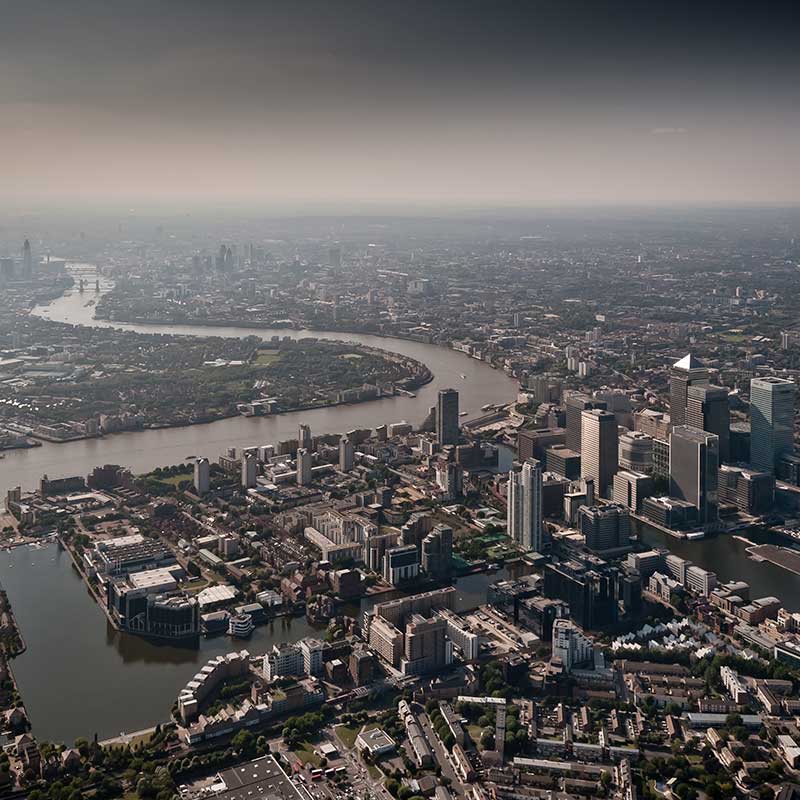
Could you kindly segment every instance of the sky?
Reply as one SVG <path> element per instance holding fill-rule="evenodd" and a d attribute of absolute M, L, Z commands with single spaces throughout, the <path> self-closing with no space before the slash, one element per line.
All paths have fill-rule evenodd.
<path fill-rule="evenodd" d="M 0 0 L 0 204 L 175 204 L 189 207 L 407 204 L 416 208 L 793 203 L 800 201 L 800 4 L 785 2 L 690 2 L 651 0 L 456 1 L 255 0 Z"/>

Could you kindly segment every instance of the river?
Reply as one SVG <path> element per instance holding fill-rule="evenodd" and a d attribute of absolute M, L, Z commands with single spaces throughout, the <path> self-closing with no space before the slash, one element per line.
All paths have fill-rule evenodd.
<path fill-rule="evenodd" d="M 90 738 L 96 733 L 102 739 L 142 729 L 166 720 L 179 691 L 209 658 L 245 647 L 253 656 L 265 653 L 274 643 L 321 635 L 325 630 L 311 625 L 304 618 L 282 619 L 257 627 L 249 641 L 238 641 L 225 636 L 201 638 L 198 649 L 156 643 L 114 630 L 74 569 L 69 554 L 54 543 L 41 548 L 17 547 L 7 553 L 0 551 L 0 581 L 7 592 L 28 649 L 11 663 L 36 736 L 42 739 L 70 744 L 78 737 Z M 456 581 L 458 611 L 484 603 L 489 583 L 508 577 L 506 571 L 469 575 Z M 375 600 L 364 600 L 361 608 L 371 606 Z"/>
<path fill-rule="evenodd" d="M 225 327 L 162 325 L 129 325 L 93 320 L 94 307 L 85 304 L 98 297 L 93 290 L 81 294 L 74 290 L 46 306 L 38 307 L 32 312 L 42 317 L 71 324 L 113 327 L 145 333 L 161 333 L 239 337 L 256 335 L 266 338 L 276 335 L 300 338 L 343 339 L 403 354 L 426 364 L 435 378 L 418 391 L 416 397 L 397 396 L 365 403 L 254 418 L 236 417 L 202 425 L 116 434 L 100 438 L 60 444 L 46 443 L 37 448 L 7 451 L 0 465 L 0 492 L 19 484 L 25 489 L 35 489 L 41 476 L 87 475 L 97 464 L 120 464 L 139 474 L 160 466 L 184 462 L 187 455 L 205 456 L 214 459 L 229 448 L 265 444 L 296 437 L 299 423 L 309 424 L 314 434 L 341 432 L 404 420 L 418 425 L 436 402 L 439 389 L 452 386 L 459 391 L 460 408 L 471 416 L 478 416 L 482 405 L 511 401 L 517 394 L 517 383 L 504 373 L 462 353 L 438 346 L 399 339 L 360 334 Z M 101 280 L 101 293 L 111 287 L 108 282 Z"/>
<path fill-rule="evenodd" d="M 112 630 L 75 571 L 67 554 L 54 545 L 39 549 L 22 547 L 0 555 L 0 580 L 7 591 L 28 648 L 12 665 L 36 733 L 40 738 L 70 743 L 78 736 L 106 738 L 146 727 L 166 719 L 179 690 L 209 657 L 235 649 L 236 643 L 226 637 L 201 640 L 199 650 L 162 646 Z M 239 447 L 293 437 L 300 421 L 310 424 L 315 432 L 335 432 L 400 420 L 419 421 L 435 402 L 438 389 L 449 385 L 459 389 L 462 408 L 476 415 L 483 404 L 512 400 L 517 386 L 504 374 L 453 350 L 413 342 L 363 335 L 203 327 L 115 325 L 140 332 L 222 336 L 281 335 L 347 339 L 405 354 L 425 363 L 435 375 L 433 382 L 420 390 L 416 398 L 397 397 L 354 406 L 343 406 L 255 419 L 238 418 L 192 427 L 132 433 L 66 444 L 50 444 L 28 451 L 10 451 L 0 463 L 0 486 L 35 486 L 43 472 L 52 476 L 87 474 L 97 464 L 120 463 L 140 472 L 185 460 L 186 454 L 216 456 L 230 446 Z M 673 539 L 649 527 L 641 531 L 643 542 L 664 547 L 718 573 L 721 580 L 742 579 L 751 583 L 754 597 L 775 594 L 792 610 L 800 610 L 800 577 L 769 563 L 756 563 L 746 558 L 745 544 L 731 536 L 720 536 L 697 542 Z M 34 312 L 44 317 L 73 324 L 109 326 L 92 319 L 94 292 L 72 293 Z M 261 654 L 278 641 L 293 641 L 316 632 L 301 618 L 288 625 L 278 622 L 257 629 L 251 641 L 243 645 L 252 653 Z M 467 576 L 457 582 L 461 607 L 483 603 L 487 585 L 506 576 L 502 573 Z M 753 541 L 775 540 L 752 532 Z"/>
<path fill-rule="evenodd" d="M 40 549 L 21 547 L 0 555 L 0 580 L 7 591 L 28 649 L 12 665 L 36 735 L 42 739 L 70 743 L 77 737 L 110 737 L 144 728 L 166 719 L 178 692 L 207 659 L 244 645 L 252 654 L 263 654 L 275 642 L 295 640 L 318 632 L 302 618 L 257 628 L 250 642 L 238 643 L 226 637 L 202 639 L 198 649 L 159 645 L 112 629 L 72 566 L 69 556 L 54 544 Z M 419 422 L 435 402 L 438 389 L 451 385 L 459 390 L 462 409 L 475 416 L 483 404 L 509 401 L 516 395 L 516 384 L 508 376 L 458 352 L 431 345 L 376 336 L 320 332 L 218 327 L 120 324 L 112 326 L 145 333 L 228 336 L 273 335 L 350 340 L 404 354 L 426 363 L 435 379 L 419 391 L 416 398 L 396 397 L 364 404 L 292 413 L 257 419 L 239 417 L 198 426 L 119 434 L 96 439 L 8 452 L 0 464 L 0 486 L 35 487 L 44 472 L 51 477 L 89 473 L 96 464 L 119 463 L 137 472 L 184 461 L 187 454 L 215 457 L 230 447 L 267 443 L 295 436 L 299 422 L 310 424 L 315 433 L 336 432 L 401 420 Z M 92 318 L 94 307 L 85 304 L 97 297 L 94 291 L 72 292 L 33 313 L 65 323 L 111 327 Z M 460 605 L 467 608 L 485 600 L 486 586 L 506 573 L 467 576 L 457 583 Z M 101 292 L 111 285 L 102 281 Z"/>

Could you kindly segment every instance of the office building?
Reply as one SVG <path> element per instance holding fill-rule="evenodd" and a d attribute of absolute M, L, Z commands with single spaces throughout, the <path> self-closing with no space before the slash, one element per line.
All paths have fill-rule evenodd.
<path fill-rule="evenodd" d="M 713 524 L 718 518 L 718 473 L 719 461 L 718 452 L 719 440 L 716 434 L 709 433 L 693 427 L 684 425 L 674 427 L 670 437 L 670 496 L 690 503 L 698 509 L 698 520 L 701 525 Z"/>
<path fill-rule="evenodd" d="M 613 499 L 615 503 L 620 504 L 635 512 L 640 511 L 644 498 L 653 494 L 654 484 L 652 476 L 627 470 L 621 470 L 614 475 L 613 490 Z"/>
<path fill-rule="evenodd" d="M 255 488 L 257 483 L 257 474 L 258 462 L 255 453 L 247 453 L 242 456 L 241 469 L 241 480 L 242 488 L 246 489 Z"/>
<path fill-rule="evenodd" d="M 565 444 L 570 450 L 580 453 L 582 449 L 582 414 L 584 410 L 597 409 L 603 410 L 607 408 L 605 402 L 577 392 L 565 395 L 564 403 L 566 411 L 566 433 Z"/>
<path fill-rule="evenodd" d="M 311 451 L 304 448 L 297 449 L 296 462 L 296 481 L 298 486 L 306 486 L 310 484 L 312 480 L 312 461 L 313 457 Z"/>
<path fill-rule="evenodd" d="M 620 580 L 619 570 L 601 562 L 597 564 L 575 560 L 570 562 L 555 564 L 547 564 L 544 569 L 544 593 L 546 597 L 562 600 L 569 606 L 571 618 L 584 629 L 594 629 L 614 624 L 619 620 Z"/>
<path fill-rule="evenodd" d="M 655 479 L 669 480 L 669 466 L 670 450 L 668 437 L 665 441 L 657 438 L 653 440 L 653 467 L 652 474 Z"/>
<path fill-rule="evenodd" d="M 354 448 L 350 439 L 345 436 L 340 439 L 339 446 L 339 470 L 343 472 L 348 472 L 352 471 L 354 464 Z"/>
<path fill-rule="evenodd" d="M 606 498 L 610 496 L 613 482 L 613 477 L 618 468 L 618 428 L 615 415 L 610 411 L 595 409 L 581 412 L 581 478 L 594 477 L 596 490 L 601 497 Z"/>
<path fill-rule="evenodd" d="M 193 483 L 195 492 L 198 496 L 202 496 L 209 492 L 210 488 L 210 464 L 208 458 L 199 458 L 195 460 L 194 471 L 194 479 Z"/>
<path fill-rule="evenodd" d="M 459 437 L 459 394 L 454 388 L 439 390 L 436 411 L 436 429 L 437 439 L 440 445 L 454 445 L 458 443 Z"/>
<path fill-rule="evenodd" d="M 653 470 L 653 437 L 640 431 L 629 431 L 619 436 L 618 453 L 619 469 L 638 473 L 651 474 Z"/>
<path fill-rule="evenodd" d="M 159 593 L 148 586 L 136 586 L 129 580 L 110 580 L 106 582 L 106 599 L 109 612 L 121 628 L 128 632 L 148 637 L 173 640 L 192 640 L 198 637 L 200 629 L 199 606 L 196 598 L 174 593 Z"/>
<path fill-rule="evenodd" d="M 601 506 L 581 507 L 578 513 L 578 529 L 585 538 L 586 547 L 593 552 L 600 553 L 630 547 L 630 516 L 629 509 L 622 505 L 612 504 Z"/>
<path fill-rule="evenodd" d="M 721 465 L 718 474 L 718 485 L 719 503 L 733 505 L 740 512 L 752 515 L 757 515 L 770 512 L 773 508 L 775 495 L 775 477 L 767 472 L 758 472 L 740 467 Z"/>
<path fill-rule="evenodd" d="M 783 455 L 791 454 L 793 450 L 794 408 L 796 386 L 793 381 L 771 376 L 762 378 L 753 378 L 750 385 L 751 393 L 751 429 L 750 462 L 756 470 L 774 473 L 777 461 Z"/>
<path fill-rule="evenodd" d="M 673 426 L 686 424 L 686 415 L 689 386 L 708 384 L 709 377 L 707 368 L 700 363 L 695 357 L 689 354 L 674 364 L 670 374 L 670 418 Z"/>
<path fill-rule="evenodd" d="M 719 439 L 719 457 L 721 462 L 728 461 L 730 456 L 730 416 L 728 390 L 722 387 L 702 384 L 700 385 L 690 385 L 687 389 L 686 424 L 717 435 Z"/>
<path fill-rule="evenodd" d="M 571 480 L 576 479 L 580 477 L 580 470 L 581 458 L 580 454 L 573 451 L 563 445 L 555 445 L 546 449 L 545 454 L 545 458 L 546 468 L 548 472 L 554 472 Z"/>
<path fill-rule="evenodd" d="M 511 471 L 509 475 L 508 489 L 507 528 L 508 535 L 525 549 L 541 552 L 543 544 L 543 503 L 542 496 L 543 476 L 540 462 L 534 459 L 528 459 L 519 472 Z"/>
<path fill-rule="evenodd" d="M 565 444 L 566 440 L 566 431 L 562 428 L 538 428 L 530 430 L 520 430 L 517 434 L 517 456 L 519 461 L 523 462 L 529 458 L 535 458 L 543 461 L 546 457 L 546 449 Z"/>

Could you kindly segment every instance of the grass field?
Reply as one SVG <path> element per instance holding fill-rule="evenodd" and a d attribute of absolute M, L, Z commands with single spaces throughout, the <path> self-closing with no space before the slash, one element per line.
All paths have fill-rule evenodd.
<path fill-rule="evenodd" d="M 305 741 L 293 752 L 303 764 L 310 764 L 314 767 L 319 767 L 321 763 L 321 758 L 315 753 L 312 743 Z"/>
<path fill-rule="evenodd" d="M 335 728 L 335 732 L 340 741 L 349 749 L 353 748 L 358 734 L 360 730 L 360 726 L 339 725 Z"/>
<path fill-rule="evenodd" d="M 276 350 L 263 349 L 258 351 L 253 365 L 260 366 L 268 366 L 281 358 L 280 352 Z"/>
<path fill-rule="evenodd" d="M 186 480 L 193 481 L 193 472 L 189 472 L 183 472 L 171 476 L 163 475 L 160 476 L 153 473 L 149 473 L 148 477 L 161 483 L 177 487 L 181 482 Z"/>

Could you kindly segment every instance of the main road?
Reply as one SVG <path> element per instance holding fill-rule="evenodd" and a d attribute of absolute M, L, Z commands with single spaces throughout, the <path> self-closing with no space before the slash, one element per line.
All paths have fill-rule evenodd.
<path fill-rule="evenodd" d="M 509 402 L 516 396 L 517 383 L 504 373 L 466 355 L 440 346 L 393 338 L 362 334 L 300 330 L 188 325 L 111 323 L 93 319 L 95 304 L 87 305 L 99 296 L 92 289 L 82 293 L 72 290 L 49 305 L 35 308 L 32 313 L 46 319 L 83 326 L 112 327 L 142 333 L 232 337 L 259 336 L 266 339 L 276 335 L 298 338 L 343 339 L 406 355 L 426 364 L 433 374 L 433 381 L 420 389 L 415 397 L 398 396 L 360 404 L 338 406 L 257 418 L 237 417 L 200 425 L 125 433 L 61 444 L 47 444 L 33 449 L 8 451 L 0 464 L 0 493 L 17 484 L 26 489 L 34 488 L 43 474 L 53 477 L 88 474 L 95 465 L 120 464 L 139 474 L 156 467 L 185 462 L 187 454 L 215 458 L 229 448 L 264 444 L 295 437 L 299 422 L 309 424 L 314 433 L 334 433 L 404 420 L 419 424 L 435 402 L 439 388 L 455 387 L 460 393 L 460 408 L 475 417 L 484 404 Z M 100 293 L 109 289 L 111 284 L 101 279 Z"/>

